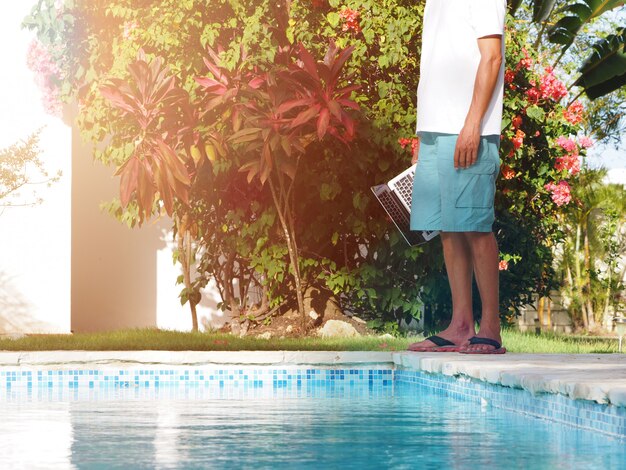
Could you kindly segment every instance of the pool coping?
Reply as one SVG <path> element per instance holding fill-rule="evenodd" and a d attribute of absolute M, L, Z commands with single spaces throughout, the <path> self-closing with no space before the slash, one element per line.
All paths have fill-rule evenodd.
<path fill-rule="evenodd" d="M 584 400 L 626 408 L 626 354 L 522 354 L 508 353 L 504 355 L 464 355 L 456 353 L 422 353 L 379 351 L 58 351 L 12 352 L 0 352 L 0 368 L 23 368 L 74 369 L 95 366 L 128 366 L 160 364 L 178 366 L 227 365 L 305 365 L 338 366 L 380 364 L 454 377 L 465 377 L 489 384 L 524 390 L 536 395 L 543 393 L 562 395 L 575 400 Z"/>

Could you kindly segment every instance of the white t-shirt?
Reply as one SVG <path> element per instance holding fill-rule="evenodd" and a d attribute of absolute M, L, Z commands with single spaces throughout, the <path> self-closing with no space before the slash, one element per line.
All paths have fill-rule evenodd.
<path fill-rule="evenodd" d="M 424 14 L 419 84 L 418 89 L 416 133 L 424 131 L 456 134 L 460 133 L 471 104 L 475 79 L 481 57 L 476 38 L 498 34 L 502 35 L 502 55 L 504 59 L 504 28 L 507 5 L 506 0 L 427 0 Z M 504 61 L 503 61 L 491 100 L 482 121 L 481 135 L 501 134 L 504 75 Z"/>

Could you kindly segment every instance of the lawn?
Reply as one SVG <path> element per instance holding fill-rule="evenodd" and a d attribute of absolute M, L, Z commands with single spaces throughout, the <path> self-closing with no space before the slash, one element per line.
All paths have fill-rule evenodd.
<path fill-rule="evenodd" d="M 383 338 L 368 336 L 354 338 L 326 339 L 312 337 L 300 338 L 271 339 L 267 340 L 251 337 L 241 338 L 223 333 L 191 333 L 152 329 L 133 329 L 104 333 L 84 333 L 69 335 L 33 335 L 15 339 L 0 339 L 0 350 L 17 351 L 76 350 L 169 350 L 173 351 L 192 350 L 199 351 L 275 350 L 390 351 L 404 351 L 409 343 L 421 339 L 413 337 Z M 617 340 L 613 338 L 556 335 L 552 333 L 544 333 L 539 336 L 510 329 L 503 331 L 503 344 L 511 352 L 524 353 L 617 353 Z"/>

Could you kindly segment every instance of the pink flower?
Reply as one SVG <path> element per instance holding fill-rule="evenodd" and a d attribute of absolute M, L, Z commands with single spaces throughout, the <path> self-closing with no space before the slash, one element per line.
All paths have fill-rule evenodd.
<path fill-rule="evenodd" d="M 558 101 L 562 98 L 568 94 L 567 89 L 564 83 L 556 78 L 551 67 L 546 67 L 545 69 L 546 73 L 541 77 L 540 84 L 540 88 L 541 94 L 543 98 L 550 98 L 554 100 L 554 101 Z"/>
<path fill-rule="evenodd" d="M 504 76 L 505 82 L 509 84 L 513 82 L 515 78 L 515 72 L 511 70 L 507 69 L 507 70 L 505 73 L 505 78 Z"/>
<path fill-rule="evenodd" d="M 124 23 L 124 29 L 123 36 L 126 40 L 130 39 L 133 30 L 135 30 L 138 26 L 137 22 L 136 21 L 128 22 L 128 21 Z"/>
<path fill-rule="evenodd" d="M 572 139 L 562 136 L 558 138 L 557 137 L 556 144 L 561 147 L 568 152 L 578 154 L 578 147 L 574 140 Z"/>
<path fill-rule="evenodd" d="M 551 196 L 552 200 L 559 206 L 567 204 L 571 201 L 571 196 L 570 185 L 565 181 L 561 181 L 557 184 L 551 183 L 544 185 L 544 188 L 552 193 Z"/>
<path fill-rule="evenodd" d="M 342 31 L 346 31 L 351 30 L 357 32 L 361 31 L 359 20 L 360 12 L 349 8 L 344 8 L 339 14 L 340 18 L 343 20 Z"/>
<path fill-rule="evenodd" d="M 501 260 L 499 263 L 499 270 L 508 270 L 508 261 L 504 260 Z"/>
<path fill-rule="evenodd" d="M 574 125 L 578 124 L 582 121 L 583 117 L 584 108 L 581 102 L 577 100 L 573 103 L 566 109 L 562 112 L 565 119 L 569 122 Z"/>
<path fill-rule="evenodd" d="M 584 136 L 579 139 L 579 145 L 583 148 L 588 148 L 592 147 L 594 143 L 593 143 L 592 139 L 586 136 Z"/>
<path fill-rule="evenodd" d="M 29 44 L 26 60 L 28 68 L 35 74 L 35 81 L 42 92 L 42 103 L 45 111 L 49 114 L 60 117 L 62 113 L 62 105 L 60 101 L 60 92 L 59 88 L 55 83 L 61 79 L 61 73 L 58 64 L 54 61 L 50 52 L 42 43 L 35 39 Z"/>

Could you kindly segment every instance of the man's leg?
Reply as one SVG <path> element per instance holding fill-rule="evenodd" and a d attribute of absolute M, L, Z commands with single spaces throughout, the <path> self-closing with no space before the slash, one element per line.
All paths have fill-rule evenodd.
<path fill-rule="evenodd" d="M 460 346 L 466 344 L 468 339 L 475 334 L 472 310 L 472 292 L 471 287 L 473 266 L 471 250 L 463 232 L 440 232 L 442 242 L 446 267 L 451 289 L 453 309 L 451 323 L 447 328 L 437 335 Z M 426 340 L 421 342 L 411 344 L 408 348 L 419 347 L 430 347 L 435 345 L 430 341 Z"/>
<path fill-rule="evenodd" d="M 472 262 L 482 305 L 482 316 L 478 336 L 495 340 L 501 344 L 499 308 L 499 256 L 497 242 L 493 232 L 464 232 L 471 250 Z M 493 346 L 477 344 L 467 346 L 462 350 L 477 351 L 485 351 L 494 350 Z"/>

